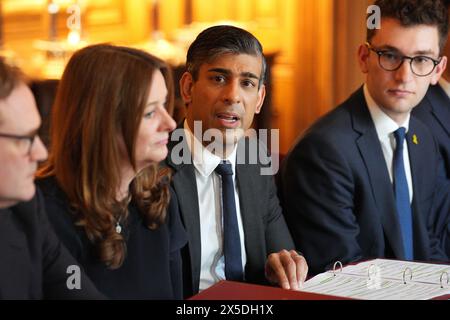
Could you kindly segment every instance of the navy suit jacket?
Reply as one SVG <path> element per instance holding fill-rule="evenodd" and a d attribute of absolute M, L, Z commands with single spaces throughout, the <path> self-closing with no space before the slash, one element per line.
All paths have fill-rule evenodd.
<path fill-rule="evenodd" d="M 431 131 L 438 143 L 440 152 L 445 164 L 447 178 L 450 179 L 450 99 L 440 85 L 430 87 L 424 99 L 421 104 L 414 108 L 412 114 L 426 125 Z"/>
<path fill-rule="evenodd" d="M 290 250 L 294 249 L 294 244 L 281 211 L 273 176 L 264 176 L 260 175 L 261 164 L 242 164 L 236 163 L 236 178 L 240 202 L 240 207 L 243 223 L 247 260 L 245 268 L 245 275 L 246 281 L 255 283 L 266 284 L 264 269 L 268 255 L 283 249 Z M 195 174 L 195 168 L 191 160 L 192 159 L 184 133 L 180 137 L 181 142 L 171 141 L 169 145 L 170 154 L 165 163 L 174 170 L 172 184 L 178 199 L 183 222 L 188 234 L 189 241 L 183 259 L 183 265 L 185 276 L 185 297 L 197 293 L 199 289 L 201 256 L 201 243 L 199 206 Z M 180 155 L 185 161 L 181 164 L 173 159 L 173 155 Z"/>
<path fill-rule="evenodd" d="M 80 281 L 81 289 L 69 290 L 66 283 L 68 279 L 73 273 L 67 273 L 67 268 L 72 265 L 79 265 L 61 243 L 51 227 L 44 209 L 42 199 L 39 195 L 31 201 L 19 204 L 13 207 L 0 210 L 0 299 L 100 299 L 105 298 L 97 290 L 82 271 Z"/>
<path fill-rule="evenodd" d="M 404 253 L 396 210 L 393 188 L 376 130 L 370 114 L 361 88 L 345 102 L 313 125 L 300 140 L 288 155 L 282 166 L 281 177 L 282 193 L 282 202 L 286 219 L 297 248 L 303 252 L 312 273 L 318 273 L 330 268 L 338 260 L 344 263 L 379 257 L 403 259 Z M 413 210 L 414 256 L 416 260 L 447 260 L 446 256 L 439 248 L 437 240 L 432 232 L 430 215 L 437 182 L 439 161 L 437 147 L 428 129 L 412 116 L 407 139 L 413 180 L 414 194 L 412 206 Z M 413 134 L 418 138 L 418 144 L 413 144 Z"/>
<path fill-rule="evenodd" d="M 413 110 L 412 114 L 425 124 L 430 130 L 438 143 L 440 152 L 445 165 L 446 177 L 450 180 L 450 99 L 440 85 L 430 87 L 422 103 Z M 438 208 L 436 221 L 435 228 L 441 239 L 441 244 L 448 256 L 450 256 L 450 201 L 444 191 L 443 195 L 445 198 Z"/>

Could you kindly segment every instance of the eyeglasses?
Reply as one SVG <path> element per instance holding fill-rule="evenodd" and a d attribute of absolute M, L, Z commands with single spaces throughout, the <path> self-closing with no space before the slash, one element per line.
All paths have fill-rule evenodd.
<path fill-rule="evenodd" d="M 415 57 L 404 56 L 388 50 L 378 50 L 374 48 L 367 41 L 366 43 L 367 48 L 374 52 L 378 55 L 379 60 L 379 64 L 381 68 L 387 71 L 395 71 L 399 69 L 403 64 L 406 59 L 410 59 L 410 64 L 411 70 L 414 74 L 418 76 L 423 77 L 430 75 L 435 69 L 437 65 L 442 61 L 442 57 L 437 60 L 427 56 L 413 56 Z"/>
<path fill-rule="evenodd" d="M 28 157 L 31 153 L 32 147 L 36 138 L 38 135 L 37 133 L 28 136 L 22 135 L 17 135 L 0 133 L 0 137 L 2 138 L 6 138 L 16 140 L 18 146 L 20 150 L 22 150 L 24 155 L 28 155 Z"/>

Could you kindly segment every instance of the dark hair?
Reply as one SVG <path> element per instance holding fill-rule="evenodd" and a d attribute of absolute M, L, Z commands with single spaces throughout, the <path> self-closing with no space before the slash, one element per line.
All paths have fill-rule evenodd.
<path fill-rule="evenodd" d="M 126 243 L 124 237 L 115 231 L 116 221 L 124 221 L 127 217 L 127 204 L 116 200 L 117 187 L 120 183 L 120 167 L 121 163 L 117 133 L 122 135 L 131 164 L 135 166 L 135 147 L 140 121 L 145 108 L 154 70 L 161 71 L 168 89 L 168 108 L 173 109 L 173 81 L 170 68 L 161 60 L 140 50 L 103 44 L 86 47 L 76 52 L 69 61 L 60 82 L 52 112 L 50 154 L 48 160 L 38 173 L 38 177 L 55 176 L 60 186 L 67 195 L 78 225 L 83 227 L 88 237 L 95 247 L 99 260 L 112 269 L 118 268 L 123 262 L 126 252 Z M 170 173 L 167 169 L 160 169 L 156 162 L 139 173 L 130 185 L 130 194 L 138 206 L 145 222 L 150 229 L 154 229 L 165 220 L 170 195 L 168 186 Z"/>
<path fill-rule="evenodd" d="M 449 20 L 447 8 L 450 1 L 436 0 L 378 0 L 373 3 L 381 9 L 381 18 L 392 18 L 398 20 L 404 27 L 414 26 L 424 24 L 422 25 L 437 26 L 439 33 L 439 43 L 440 51 L 442 52 L 445 46 L 447 40 L 449 28 Z M 370 43 L 376 32 L 376 29 L 368 29 L 367 34 L 367 41 Z"/>
<path fill-rule="evenodd" d="M 25 76 L 19 68 L 13 65 L 8 63 L 4 57 L 0 57 L 0 99 L 4 99 L 8 97 L 17 85 L 22 82 L 26 82 Z"/>
<path fill-rule="evenodd" d="M 4 57 L 0 57 L 0 99 L 6 99 L 19 84 L 23 82 L 24 84 L 27 81 L 25 76 L 19 68 L 7 62 Z M 1 118 L 0 121 L 1 123 Z"/>
<path fill-rule="evenodd" d="M 186 67 L 188 72 L 192 74 L 194 81 L 198 80 L 198 73 L 201 65 L 212 61 L 220 55 L 229 53 L 234 54 L 247 54 L 262 57 L 262 70 L 259 85 L 260 86 L 264 83 L 266 70 L 266 63 L 262 46 L 258 39 L 249 32 L 243 29 L 237 27 L 224 25 L 210 27 L 201 32 L 190 46 L 187 55 Z"/>

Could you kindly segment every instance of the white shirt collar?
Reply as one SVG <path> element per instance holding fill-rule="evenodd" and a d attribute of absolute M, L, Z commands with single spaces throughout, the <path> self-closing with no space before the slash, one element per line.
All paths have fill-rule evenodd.
<path fill-rule="evenodd" d="M 387 137 L 401 127 L 405 127 L 407 133 L 409 129 L 410 113 L 405 122 L 400 126 L 392 119 L 386 114 L 382 110 L 376 103 L 368 91 L 367 84 L 364 84 L 364 94 L 367 104 L 370 113 L 376 129 L 378 137 L 381 139 Z"/>
<path fill-rule="evenodd" d="M 450 97 L 450 82 L 445 79 L 446 78 L 441 77 L 439 81 L 440 86 L 441 86 L 448 96 Z"/>
<path fill-rule="evenodd" d="M 207 177 L 211 175 L 214 171 L 221 161 L 226 160 L 230 162 L 232 166 L 233 172 L 235 173 L 237 146 L 235 146 L 233 150 L 227 158 L 223 159 L 215 155 L 205 148 L 201 142 L 195 137 L 187 123 L 185 119 L 184 125 L 184 129 L 187 140 L 188 146 L 192 155 L 193 164 L 194 166 L 202 176 Z"/>

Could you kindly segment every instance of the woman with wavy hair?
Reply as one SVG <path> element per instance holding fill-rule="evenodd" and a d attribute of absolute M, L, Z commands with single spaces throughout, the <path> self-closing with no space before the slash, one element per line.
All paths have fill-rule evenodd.
<path fill-rule="evenodd" d="M 159 167 L 159 162 L 166 157 L 169 134 L 175 127 L 175 123 L 169 114 L 173 107 L 173 81 L 169 67 L 157 58 L 139 50 L 102 44 L 87 47 L 76 52 L 70 60 L 61 79 L 52 111 L 50 130 L 50 152 L 48 160 L 38 173 L 38 185 L 43 192 L 49 217 L 58 235 L 81 265 L 100 291 L 112 299 L 163 299 L 182 298 L 181 249 L 186 243 L 187 239 L 180 220 L 178 208 L 175 200 L 170 201 L 171 193 L 169 188 L 170 172 Z"/>

